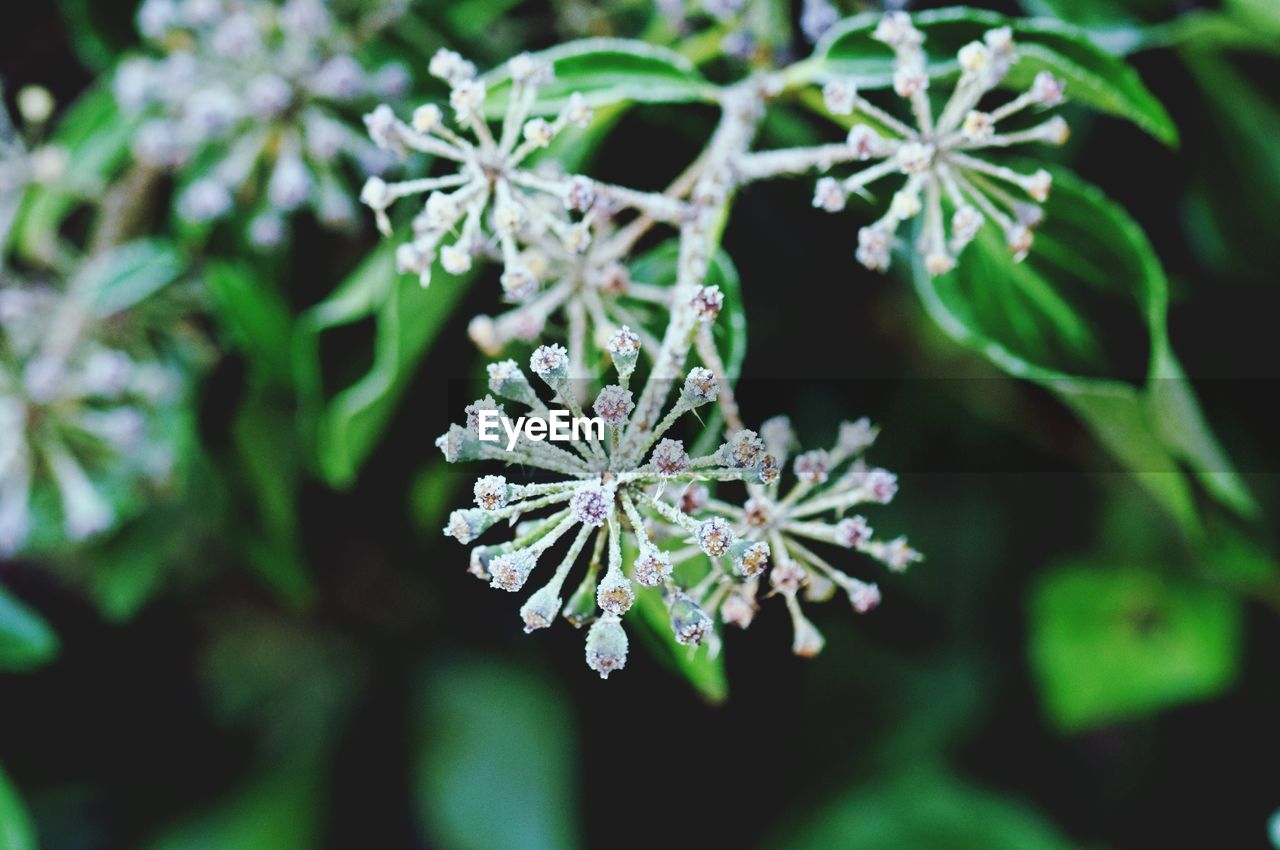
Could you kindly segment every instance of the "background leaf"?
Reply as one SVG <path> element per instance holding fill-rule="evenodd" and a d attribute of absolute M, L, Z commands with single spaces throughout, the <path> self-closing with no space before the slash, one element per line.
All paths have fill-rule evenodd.
<path fill-rule="evenodd" d="M 38 847 L 34 824 L 18 791 L 4 770 L 0 767 L 0 850 L 34 850 Z"/>
<path fill-rule="evenodd" d="M 184 272 L 185 262 L 173 245 L 162 239 L 144 239 L 121 245 L 104 254 L 94 257 L 83 265 L 70 287 L 86 294 L 98 318 L 107 318 L 130 308 L 155 294 L 178 278 Z"/>
<path fill-rule="evenodd" d="M 58 653 L 60 643 L 56 634 L 41 616 L 9 593 L 7 589 L 0 585 L 0 670 L 24 672 L 46 664 Z"/>

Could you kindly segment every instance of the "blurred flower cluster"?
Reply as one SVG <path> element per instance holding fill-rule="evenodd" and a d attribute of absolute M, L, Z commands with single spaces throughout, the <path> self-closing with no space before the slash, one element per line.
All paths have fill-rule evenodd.
<path fill-rule="evenodd" d="M 351 127 L 351 117 L 372 100 L 403 97 L 411 79 L 400 63 L 370 64 L 360 48 L 403 12 L 403 0 L 343 4 L 314 0 L 144 0 L 137 13 L 137 27 L 155 53 L 125 59 L 114 78 L 115 93 L 121 108 L 140 116 L 132 151 L 140 166 L 179 174 L 176 212 L 181 219 L 193 223 L 213 221 L 239 210 L 247 217 L 250 243 L 266 248 L 278 245 L 287 236 L 287 217 L 308 207 L 320 222 L 331 228 L 350 228 L 356 221 L 349 171 L 353 166 L 363 175 L 385 168 L 388 158 Z"/>

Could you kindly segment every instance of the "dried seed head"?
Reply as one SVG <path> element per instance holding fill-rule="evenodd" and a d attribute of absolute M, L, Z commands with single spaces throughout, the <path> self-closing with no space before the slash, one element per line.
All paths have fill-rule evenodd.
<path fill-rule="evenodd" d="M 625 423 L 634 408 L 631 392 L 617 385 L 603 387 L 594 403 L 593 408 L 596 414 L 608 424 L 615 426 Z"/>
<path fill-rule="evenodd" d="M 658 473 L 666 477 L 673 477 L 688 471 L 691 467 L 691 461 L 681 441 L 670 439 L 662 439 L 652 452 L 651 462 Z"/>
<path fill-rule="evenodd" d="M 617 616 L 605 615 L 592 625 L 587 635 L 585 649 L 586 664 L 600 675 L 602 679 L 607 679 L 610 674 L 625 667 L 628 650 L 628 639 Z"/>
<path fill-rule="evenodd" d="M 669 608 L 671 625 L 676 641 L 682 645 L 699 646 L 707 635 L 713 631 L 714 625 L 711 619 L 695 601 L 683 592 L 678 592 L 672 601 Z"/>
<path fill-rule="evenodd" d="M 636 561 L 633 570 L 633 574 L 637 582 L 646 587 L 656 587 L 666 581 L 671 575 L 673 567 L 669 556 L 664 552 L 654 547 L 645 547 L 641 552 Z"/>
<path fill-rule="evenodd" d="M 736 536 L 726 520 L 720 517 L 712 517 L 699 525 L 695 532 L 695 537 L 699 546 L 704 553 L 711 557 L 718 557 L 724 555 L 735 540 Z"/>
<path fill-rule="evenodd" d="M 507 504 L 510 488 L 505 477 L 498 475 L 486 475 L 476 481 L 473 490 L 476 503 L 481 508 L 488 511 L 498 510 Z"/>
<path fill-rule="evenodd" d="M 570 506 L 575 520 L 585 525 L 597 528 L 603 526 L 607 519 L 613 502 L 613 494 L 601 487 L 590 486 L 576 492 L 570 500 Z"/>
<path fill-rule="evenodd" d="M 498 556 L 492 559 L 489 564 L 489 570 L 492 575 L 490 586 L 511 592 L 516 592 L 522 588 L 536 564 L 536 557 L 525 550 L 519 550 L 514 552 Z"/>
<path fill-rule="evenodd" d="M 737 575 L 748 578 L 753 578 L 762 574 L 768 568 L 770 550 L 768 544 L 761 542 L 756 542 L 748 544 L 735 556 L 733 564 L 734 571 Z"/>

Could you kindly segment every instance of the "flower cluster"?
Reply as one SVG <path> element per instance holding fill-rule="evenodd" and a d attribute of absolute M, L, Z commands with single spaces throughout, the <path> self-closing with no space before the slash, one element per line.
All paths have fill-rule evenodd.
<path fill-rule="evenodd" d="M 309 206 L 321 222 L 333 228 L 350 227 L 357 219 L 343 159 L 352 160 L 364 174 L 378 172 L 389 164 L 385 155 L 349 126 L 351 112 L 379 99 L 401 98 L 410 83 L 406 68 L 394 62 L 371 70 L 356 56 L 362 44 L 401 14 L 402 0 L 382 0 L 351 25 L 339 19 L 323 0 L 144 0 L 137 14 L 138 29 L 160 57 L 132 57 L 121 64 L 115 79 L 116 98 L 124 110 L 143 116 L 132 143 L 136 161 L 150 168 L 186 172 L 190 177 L 177 194 L 176 211 L 183 220 L 202 223 L 224 217 L 240 204 L 250 212 L 248 235 L 261 248 L 279 244 L 287 234 L 287 216 Z"/>
<path fill-rule="evenodd" d="M 413 238 L 397 248 L 397 264 L 401 272 L 415 272 L 426 286 L 437 259 L 446 272 L 456 275 L 469 271 L 476 256 L 496 256 L 504 264 L 500 283 L 508 300 L 522 304 L 535 298 L 552 269 L 552 253 L 568 259 L 587 253 L 594 239 L 592 224 L 620 210 L 633 209 L 656 220 L 679 222 L 685 205 L 666 196 L 636 191 L 533 165 L 531 159 L 570 126 L 585 127 L 592 121 L 592 111 L 581 96 L 573 95 L 553 118 L 531 117 L 540 88 L 554 77 L 549 62 L 525 53 L 505 64 L 501 95 L 505 102 L 501 126 L 496 135 L 490 128 L 486 109 L 492 105 L 489 88 L 496 80 L 479 77 L 473 64 L 452 51 L 441 50 L 430 60 L 429 72 L 449 84 L 449 118 L 436 103 L 417 108 L 407 124 L 385 103 L 364 117 L 370 136 L 379 147 L 403 155 L 416 150 L 448 163 L 450 174 L 391 183 L 371 177 L 360 194 L 363 202 L 374 210 L 380 229 L 389 236 L 392 228 L 386 210 L 400 198 L 425 194 L 424 205 L 413 221 Z M 611 262 L 597 256 L 595 264 L 611 268 Z M 583 214 L 576 222 L 569 213 Z"/>
<path fill-rule="evenodd" d="M 7 277 L 0 281 L 0 556 L 19 550 L 36 530 L 36 518 L 59 513 L 63 537 L 78 541 L 108 529 L 119 519 L 112 502 L 145 487 L 164 486 L 177 458 L 177 414 L 185 401 L 185 387 L 180 372 L 119 323 L 109 324 L 97 320 L 73 291 L 24 284 Z M 56 532 L 41 527 L 45 544 Z"/>
<path fill-rule="evenodd" d="M 760 432 L 765 450 L 781 469 L 790 459 L 794 482 L 784 491 L 779 473 L 762 483 L 748 483 L 748 497 L 741 507 L 711 499 L 707 508 L 732 520 L 735 535 L 772 554 L 773 566 L 766 573 L 764 561 L 745 557 L 734 562 L 732 573 L 716 566 L 704 582 L 709 589 L 703 604 L 718 603 L 722 620 L 746 628 L 756 613 L 762 584 L 767 583 L 770 595 L 782 595 L 794 623 L 793 652 L 806 657 L 819 653 L 825 639 L 801 611 L 800 598 L 818 602 L 830 598 L 837 588 L 846 594 L 855 612 L 864 613 L 880 604 L 879 586 L 851 577 L 810 548 L 814 542 L 860 551 L 898 573 L 923 558 L 901 536 L 886 542 L 875 538 L 865 517 L 847 513 L 861 505 L 888 504 L 897 492 L 897 477 L 886 470 L 868 466 L 862 457 L 879 433 L 866 419 L 841 424 L 836 444 L 829 450 L 813 450 L 790 456 L 796 440 L 787 417 L 777 417 L 762 424 Z"/>
<path fill-rule="evenodd" d="M 487 411 L 506 415 L 499 398 L 516 403 L 545 418 L 550 413 L 523 370 L 510 359 L 490 366 L 490 394 L 467 408 L 467 423 L 455 425 L 436 442 L 448 461 L 498 460 L 551 473 L 550 482 L 517 484 L 500 475 L 485 475 L 474 483 L 476 507 L 453 512 L 444 533 L 467 545 L 501 522 L 516 526 L 515 537 L 506 543 L 479 546 L 471 551 L 471 572 L 497 588 L 513 592 L 523 589 L 540 559 L 563 538 L 570 543 L 546 582 L 528 597 L 520 612 L 527 631 L 548 627 L 560 614 L 579 627 L 594 619 L 586 639 L 586 663 L 603 677 L 626 665 L 628 639 L 620 621 L 636 600 L 636 587 L 659 588 L 668 607 L 674 641 L 693 647 L 714 635 L 713 616 L 673 579 L 673 565 L 697 552 L 714 560 L 738 560 L 747 547 L 723 515 L 692 516 L 693 504 L 664 496 L 706 480 L 763 481 L 774 473 L 758 435 L 740 430 L 714 452 L 692 457 L 682 442 L 665 436 L 684 414 L 715 401 L 721 386 L 711 370 L 694 366 L 679 385 L 675 401 L 659 419 L 634 402 L 629 385 L 638 356 L 639 340 L 624 328 L 610 346 L 619 381 L 600 390 L 591 408 L 604 423 L 605 432 L 567 443 L 567 448 L 521 434 L 510 452 L 500 443 L 481 441 L 479 427 Z M 584 417 L 569 377 L 569 356 L 563 346 L 553 345 L 537 348 L 529 367 L 555 394 L 554 401 L 577 417 Z M 564 592 L 569 575 L 590 543 L 585 574 L 571 593 Z M 673 382 L 650 376 L 649 385 L 659 384 L 658 397 L 665 398 Z M 688 550 L 672 553 L 658 545 L 669 540 L 684 541 Z"/>

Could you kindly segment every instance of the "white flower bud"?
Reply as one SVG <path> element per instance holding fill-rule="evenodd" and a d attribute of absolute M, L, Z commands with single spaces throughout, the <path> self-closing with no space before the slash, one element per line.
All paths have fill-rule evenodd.
<path fill-rule="evenodd" d="M 855 579 L 849 579 L 845 588 L 854 611 L 860 614 L 866 613 L 877 607 L 881 601 L 881 594 L 877 585 L 873 583 L 865 583 Z"/>
<path fill-rule="evenodd" d="M 379 177 L 371 176 L 366 181 L 361 190 L 360 199 L 362 203 L 375 210 L 384 210 L 394 199 L 390 188 L 386 182 Z"/>
<path fill-rule="evenodd" d="M 828 480 L 830 469 L 830 463 L 827 453 L 821 450 L 812 450 L 799 455 L 795 459 L 793 469 L 796 476 L 799 480 L 815 484 L 823 483 Z"/>
<path fill-rule="evenodd" d="M 701 286 L 689 303 L 692 307 L 699 322 L 706 323 L 714 322 L 723 307 L 724 296 L 719 286 Z"/>
<path fill-rule="evenodd" d="M 904 174 L 913 175 L 924 173 L 932 164 L 935 151 L 934 146 L 915 142 L 908 142 L 901 145 L 897 152 L 896 163 Z"/>
<path fill-rule="evenodd" d="M 688 402 L 696 405 L 716 401 L 719 391 L 719 382 L 712 371 L 703 367 L 694 367 L 687 375 L 682 388 L 682 397 Z"/>
<path fill-rule="evenodd" d="M 607 520 L 613 504 L 613 494 L 600 487 L 594 486 L 588 486 L 576 492 L 570 500 L 570 508 L 574 519 L 585 525 L 598 528 L 604 525 Z"/>
<path fill-rule="evenodd" d="M 792 650 L 795 655 L 802 657 L 813 657 L 819 654 L 825 646 L 825 639 L 819 630 L 806 618 L 801 614 L 797 605 L 793 608 L 792 613 L 794 632 Z"/>
<path fill-rule="evenodd" d="M 606 615 L 595 622 L 587 633 L 585 652 L 587 665 L 605 680 L 611 673 L 625 668 L 628 652 L 628 639 L 617 616 Z"/>
<path fill-rule="evenodd" d="M 546 148 L 553 139 L 554 134 L 550 123 L 543 118 L 533 118 L 526 123 L 523 128 L 523 137 L 530 143 L 539 148 Z"/>
<path fill-rule="evenodd" d="M 913 25 L 908 14 L 904 12 L 889 12 L 882 17 L 874 31 L 872 37 L 892 47 L 900 47 L 917 46 L 923 42 L 923 36 Z"/>
<path fill-rule="evenodd" d="M 924 68 L 913 64 L 898 67 L 893 73 L 893 88 L 900 97 L 909 98 L 922 93 L 928 89 L 929 81 Z"/>
<path fill-rule="evenodd" d="M 634 565 L 633 574 L 636 579 L 642 586 L 651 587 L 659 586 L 671 576 L 673 567 L 669 557 L 665 552 L 650 546 L 643 548 Z"/>
<path fill-rule="evenodd" d="M 711 619 L 696 602 L 681 591 L 672 601 L 669 609 L 671 626 L 677 643 L 688 646 L 699 646 L 707 635 L 713 632 L 714 625 Z"/>
<path fill-rule="evenodd" d="M 720 517 L 712 517 L 699 525 L 695 532 L 695 537 L 699 546 L 704 553 L 711 557 L 719 557 L 725 554 L 736 538 L 727 521 Z"/>
<path fill-rule="evenodd" d="M 475 66 L 461 57 L 458 53 L 441 47 L 433 56 L 429 62 L 428 69 L 429 74 L 450 83 L 460 82 L 474 76 L 476 72 Z"/>
<path fill-rule="evenodd" d="M 1005 230 L 1006 242 L 1016 262 L 1024 260 L 1029 252 L 1033 242 L 1033 234 L 1029 228 L 1019 223 Z"/>
<path fill-rule="evenodd" d="M 446 536 L 452 537 L 462 544 L 471 543 L 492 526 L 495 521 L 486 511 L 479 509 L 462 509 L 452 511 L 443 531 Z"/>
<path fill-rule="evenodd" d="M 484 104 L 486 93 L 486 89 L 483 82 L 473 79 L 459 80 L 450 91 L 450 103 L 459 121 L 465 121 L 477 114 Z"/>
<path fill-rule="evenodd" d="M 1025 181 L 1024 186 L 1028 194 L 1035 200 L 1042 203 L 1048 199 L 1052 184 L 1052 176 L 1047 170 L 1039 169 Z"/>
<path fill-rule="evenodd" d="M 412 128 L 421 133 L 428 133 L 439 129 L 443 123 L 443 117 L 441 109 L 435 104 L 425 104 L 415 109 L 412 116 Z"/>
<path fill-rule="evenodd" d="M 913 217 L 921 211 L 921 203 L 919 197 L 916 193 L 905 190 L 896 192 L 891 202 L 890 211 L 893 216 L 900 220 L 905 220 Z"/>
<path fill-rule="evenodd" d="M 1051 144 L 1060 145 L 1065 144 L 1070 135 L 1070 129 L 1068 124 L 1064 119 L 1059 116 L 1054 116 L 1041 127 L 1041 138 L 1046 142 Z"/>
<path fill-rule="evenodd" d="M 597 593 L 597 604 L 608 615 L 621 616 L 627 612 L 635 601 L 635 594 L 630 581 L 618 570 L 610 570 L 598 586 Z"/>
<path fill-rule="evenodd" d="M 884 139 L 873 128 L 866 124 L 857 124 L 851 128 L 847 137 L 847 144 L 858 159 L 864 161 L 878 155 L 882 151 Z"/>
<path fill-rule="evenodd" d="M 531 370 L 553 387 L 559 385 L 567 378 L 568 364 L 567 349 L 557 344 L 539 346 L 531 355 L 530 364 Z"/>
<path fill-rule="evenodd" d="M 585 212 L 590 210 L 596 201 L 596 193 L 593 180 L 585 176 L 575 175 L 568 181 L 564 201 L 566 208 L 573 211 Z"/>
<path fill-rule="evenodd" d="M 892 237 L 884 228 L 873 226 L 861 228 L 858 232 L 858 246 L 855 257 L 860 263 L 869 269 L 876 271 L 885 271 L 889 267 L 892 242 Z"/>
<path fill-rule="evenodd" d="M 845 548 L 855 548 L 869 541 L 872 536 L 872 530 L 863 516 L 858 515 L 853 517 L 842 519 L 835 525 L 835 542 Z"/>
<path fill-rule="evenodd" d="M 523 587 L 536 564 L 536 558 L 526 550 L 519 550 L 514 552 L 496 557 L 491 560 L 488 567 L 492 577 L 490 583 L 492 587 L 512 592 L 518 591 Z"/>
<path fill-rule="evenodd" d="M 498 475 L 486 475 L 477 480 L 473 488 L 474 497 L 478 506 L 485 510 L 494 511 L 506 506 L 509 497 L 510 487 L 505 477 Z"/>
<path fill-rule="evenodd" d="M 744 586 L 734 586 L 722 601 L 720 609 L 720 616 L 723 622 L 734 625 L 742 629 L 748 628 L 753 620 L 757 609 L 754 597 L 755 582 L 751 582 Z"/>
<path fill-rule="evenodd" d="M 844 78 L 828 81 L 823 88 L 823 99 L 827 110 L 834 115 L 849 115 L 853 113 L 857 102 L 857 88 L 853 80 Z"/>
<path fill-rule="evenodd" d="M 985 221 L 981 213 L 973 206 L 966 205 L 959 208 L 952 217 L 951 226 L 952 233 L 951 250 L 957 253 L 973 240 Z"/>
<path fill-rule="evenodd" d="M 673 477 L 687 472 L 691 467 L 691 461 L 681 441 L 663 438 L 654 449 L 651 456 L 651 462 L 656 471 L 664 477 Z"/>
<path fill-rule="evenodd" d="M 955 267 L 956 263 L 955 259 L 950 255 L 942 251 L 936 251 L 928 253 L 924 260 L 924 266 L 927 273 L 931 276 L 937 276 L 948 273 Z"/>
<path fill-rule="evenodd" d="M 762 574 L 768 568 L 770 551 L 768 544 L 763 542 L 754 542 L 745 546 L 734 556 L 733 565 L 734 572 L 741 577 L 753 578 Z"/>
<path fill-rule="evenodd" d="M 55 108 L 55 101 L 48 89 L 37 85 L 28 85 L 20 89 L 17 95 L 17 103 L 18 111 L 24 120 L 33 124 L 42 124 L 50 118 Z"/>
<path fill-rule="evenodd" d="M 587 128 L 593 120 L 594 114 L 592 108 L 588 105 L 582 95 L 576 92 L 570 95 L 565 114 L 569 122 L 580 128 Z"/>
<path fill-rule="evenodd" d="M 548 584 L 532 594 L 520 609 L 520 615 L 524 623 L 524 630 L 526 634 L 531 633 L 536 630 L 549 627 L 554 621 L 561 608 L 562 600 L 558 593 L 559 587 Z"/>
<path fill-rule="evenodd" d="M 960 49 L 957 56 L 961 68 L 966 74 L 978 76 L 984 74 L 991 63 L 991 53 L 985 44 L 975 41 L 967 44 Z"/>
<path fill-rule="evenodd" d="M 770 585 L 777 592 L 786 595 L 792 595 L 798 592 L 803 585 L 806 577 L 804 569 L 794 561 L 786 560 L 781 560 L 774 565 L 770 573 Z"/>
<path fill-rule="evenodd" d="M 764 443 L 755 432 L 749 429 L 741 429 L 733 434 L 726 443 L 721 446 L 718 452 L 718 458 L 728 466 L 736 468 L 750 468 L 758 466 L 763 459 L 765 452 L 765 447 Z"/>
<path fill-rule="evenodd" d="M 837 180 L 831 177 L 822 177 L 817 181 L 811 206 L 833 213 L 843 210 L 847 202 L 847 195 Z"/>
<path fill-rule="evenodd" d="M 528 267 L 520 265 L 506 267 L 500 278 L 501 285 L 505 293 L 512 301 L 523 302 L 530 300 L 537 294 L 539 281 Z"/>
<path fill-rule="evenodd" d="M 442 268 L 451 275 L 459 275 L 464 274 L 470 270 L 472 266 L 471 254 L 456 245 L 443 246 L 440 251 L 440 259 Z"/>
<path fill-rule="evenodd" d="M 1063 99 L 1064 88 L 1063 83 L 1046 70 L 1037 74 L 1033 81 L 1030 91 L 1031 96 L 1035 102 L 1045 107 L 1057 106 Z"/>
<path fill-rule="evenodd" d="M 994 134 L 995 124 L 990 113 L 975 110 L 971 110 L 965 117 L 962 127 L 963 134 L 970 142 L 980 142 L 989 140 Z"/>
<path fill-rule="evenodd" d="M 887 504 L 892 501 L 898 490 L 897 476 L 886 470 L 877 468 L 871 470 L 867 473 L 862 485 L 863 490 L 867 493 L 871 500 L 881 504 Z"/>
<path fill-rule="evenodd" d="M 853 422 L 842 422 L 839 429 L 837 440 L 837 445 L 840 450 L 849 454 L 860 454 L 873 444 L 878 434 L 878 430 L 868 418 L 864 417 Z"/>

